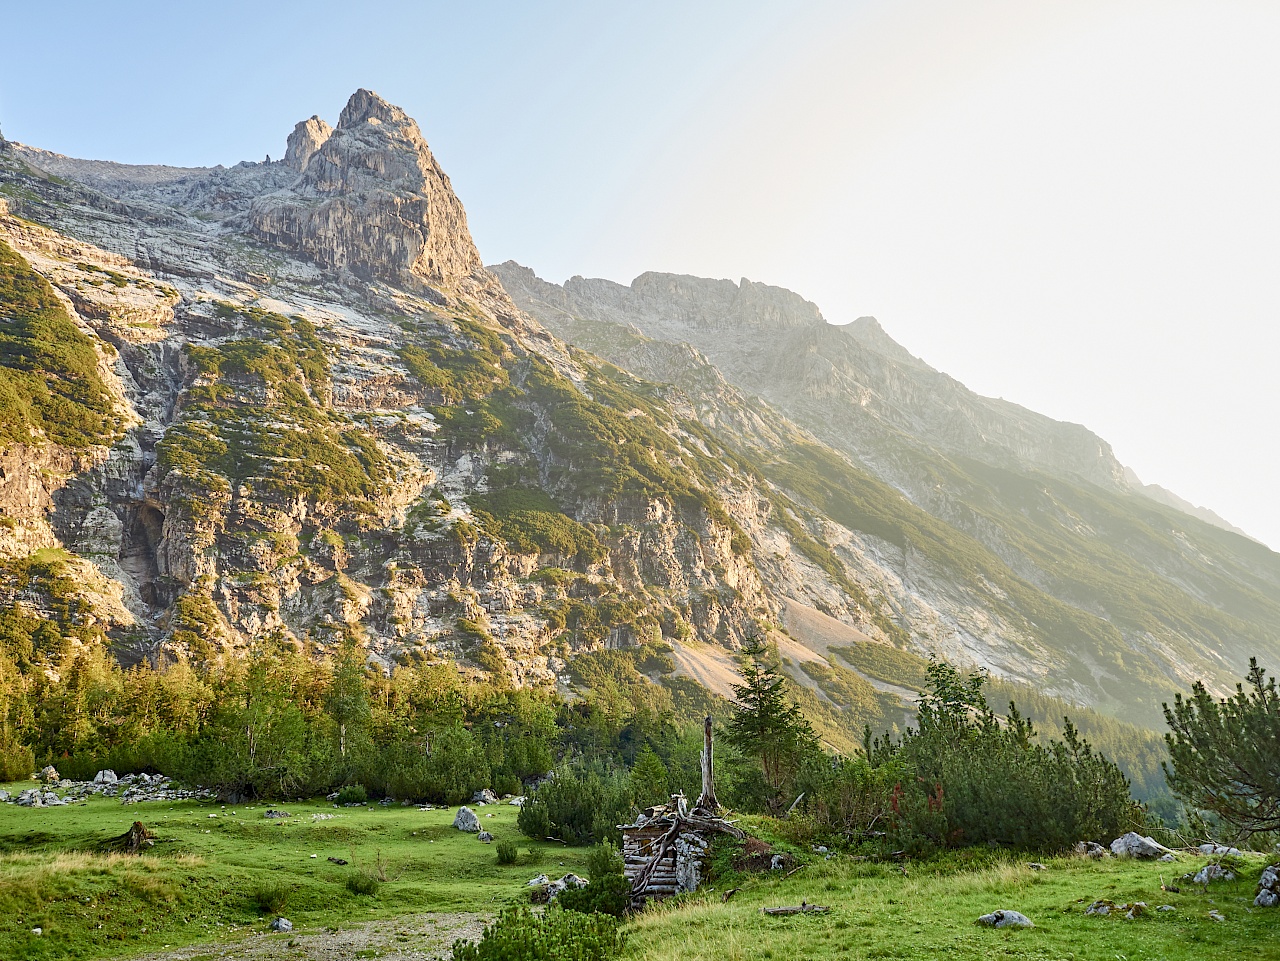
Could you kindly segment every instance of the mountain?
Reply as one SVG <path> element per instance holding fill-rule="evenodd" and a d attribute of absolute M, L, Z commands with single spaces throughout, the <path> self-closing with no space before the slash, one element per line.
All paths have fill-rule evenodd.
<path fill-rule="evenodd" d="M 1202 677 L 1221 690 L 1254 654 L 1273 664 L 1280 654 L 1280 558 L 1261 545 L 1137 492 L 1107 444 L 1089 432 L 974 393 L 900 348 L 871 318 L 836 328 L 799 295 L 764 285 L 646 273 L 630 287 L 576 278 L 561 288 L 512 263 L 486 270 L 468 231 L 464 209 L 413 120 L 374 93 L 357 90 L 333 127 L 315 116 L 296 125 L 281 160 L 208 168 L 133 166 L 69 158 L 16 143 L 0 143 L 0 613 L 35 638 L 20 656 L 35 670 L 62 676 L 89 657 L 217 665 L 271 639 L 319 654 L 355 640 L 376 664 L 443 662 L 513 683 L 653 692 L 662 704 L 692 712 L 733 681 L 732 652 L 752 633 L 775 639 L 805 707 L 831 745 L 849 750 L 864 723 L 900 723 L 927 652 L 988 668 L 1016 690 L 1151 723 L 1162 699 Z"/>

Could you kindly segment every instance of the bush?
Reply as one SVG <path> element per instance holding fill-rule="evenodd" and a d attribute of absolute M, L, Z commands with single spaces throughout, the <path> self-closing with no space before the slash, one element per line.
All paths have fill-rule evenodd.
<path fill-rule="evenodd" d="M 497 863 L 500 865 L 513 865 L 517 862 L 518 856 L 518 850 L 515 843 L 507 840 L 497 841 L 496 847 Z"/>
<path fill-rule="evenodd" d="M 375 896 L 381 884 L 376 878 L 360 873 L 354 873 L 347 876 L 345 884 L 349 892 L 358 896 Z"/>
<path fill-rule="evenodd" d="M 30 748 L 11 738 L 7 737 L 0 740 L 0 782 L 18 781 L 28 778 L 35 769 L 35 761 L 34 754 Z"/>
<path fill-rule="evenodd" d="M 527 798 L 518 815 L 517 824 L 526 836 L 539 839 L 555 836 L 571 846 L 608 840 L 621 841 L 617 825 L 630 819 L 634 810 L 628 777 L 617 773 L 604 774 L 563 767 L 554 779 L 545 782 Z"/>
<path fill-rule="evenodd" d="M 257 884 L 250 890 L 249 895 L 251 901 L 261 912 L 269 914 L 280 914 L 285 910 L 292 893 L 292 888 L 286 883 L 275 881 L 264 881 Z"/>
<path fill-rule="evenodd" d="M 452 961 L 562 961 L 569 958 L 575 961 L 606 961 L 617 956 L 626 940 L 616 919 L 606 915 L 589 915 L 553 907 L 540 915 L 534 915 L 527 907 L 519 906 L 502 911 L 496 922 L 486 928 L 480 941 L 476 943 L 458 941 L 453 945 Z"/>
<path fill-rule="evenodd" d="M 365 803 L 368 799 L 368 795 L 364 786 L 360 784 L 354 784 L 342 787 L 337 793 L 336 802 L 341 805 Z"/>
<path fill-rule="evenodd" d="M 987 843 L 1044 851 L 1065 849 L 1080 839 L 1104 841 L 1145 824 L 1145 812 L 1130 797 L 1128 782 L 1114 763 L 1094 751 L 1065 717 L 1063 742 L 1035 743 L 1033 727 L 1011 703 L 1008 716 L 1000 719 L 991 711 L 981 691 L 984 678 L 980 673 L 964 678 L 946 662 L 931 662 L 927 669 L 930 689 L 921 696 L 917 729 L 908 731 L 900 742 L 868 740 L 868 752 L 879 764 L 901 764 L 902 778 L 893 785 L 890 828 L 899 846 L 908 850 L 951 845 Z"/>
<path fill-rule="evenodd" d="M 624 861 L 618 849 L 608 842 L 593 847 L 588 854 L 586 868 L 589 881 L 587 886 L 579 888 L 569 888 L 559 895 L 557 902 L 565 910 L 593 914 L 603 914 L 621 918 L 629 910 L 631 902 L 631 886 L 624 873 Z"/>

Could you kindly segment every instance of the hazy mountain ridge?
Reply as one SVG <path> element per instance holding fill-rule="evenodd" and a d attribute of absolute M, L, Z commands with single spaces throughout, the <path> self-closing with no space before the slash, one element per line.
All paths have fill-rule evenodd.
<path fill-rule="evenodd" d="M 1131 493 L 1108 446 L 1086 430 L 974 395 L 895 345 L 873 320 L 831 328 L 801 296 L 764 285 L 647 274 L 633 287 L 578 279 L 559 289 L 512 265 L 483 270 L 459 203 L 412 120 L 368 91 L 357 92 L 334 129 L 313 117 L 294 128 L 283 160 L 196 171 L 79 161 L 16 145 L 0 145 L 0 236 L 92 342 L 114 393 L 127 402 L 119 441 L 72 450 L 39 436 L 0 478 L 5 600 L 52 612 L 67 598 L 63 574 L 80 570 L 81 643 L 111 643 L 123 657 L 216 659 L 269 635 L 321 646 L 354 636 L 380 661 L 446 658 L 526 684 L 564 678 L 573 655 L 606 647 L 673 653 L 675 673 L 696 676 L 712 653 L 783 620 L 783 610 L 819 609 L 873 641 L 944 654 L 1079 702 L 1150 719 L 1159 698 L 1201 676 L 1223 685 L 1252 653 L 1278 653 L 1280 565 L 1265 547 L 1211 529 Z M 794 666 L 819 711 L 895 714 L 894 698 L 834 661 L 842 682 Z"/>

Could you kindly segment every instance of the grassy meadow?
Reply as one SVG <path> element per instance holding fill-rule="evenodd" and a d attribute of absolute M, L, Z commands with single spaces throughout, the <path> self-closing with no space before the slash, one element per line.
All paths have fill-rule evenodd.
<path fill-rule="evenodd" d="M 646 961 L 726 961 L 848 959 L 944 959 L 964 961 L 1005 957 L 1059 961 L 1205 961 L 1222 958 L 1280 958 L 1280 912 L 1251 907 L 1265 856 L 1250 856 L 1239 881 L 1214 883 L 1207 892 L 1178 877 L 1205 864 L 1205 858 L 1184 855 L 1178 864 L 1110 860 L 1097 862 L 1071 857 L 1045 860 L 1043 871 L 1026 866 L 1034 859 L 969 850 L 967 857 L 897 864 L 856 861 L 846 856 L 809 863 L 789 879 L 770 874 L 734 878 L 647 912 L 634 921 L 625 957 Z M 976 917 L 1000 909 L 1020 910 L 1037 925 L 1032 929 L 989 929 L 975 925 Z M 1130 922 L 1121 914 L 1086 917 L 1084 909 L 1096 899 L 1147 903 L 1147 912 Z M 763 906 L 798 905 L 802 901 L 831 907 L 830 914 L 764 916 Z M 732 887 L 741 888 L 726 905 L 721 894 Z M 1161 892 L 1161 877 L 1181 893 Z M 1214 908 L 1228 919 L 1219 923 L 1208 916 Z M 1161 904 L 1175 907 L 1171 913 L 1156 910 Z"/>
<path fill-rule="evenodd" d="M 477 808 L 485 829 L 520 846 L 517 865 L 498 866 L 495 848 L 450 827 L 454 809 L 421 810 L 397 805 L 338 809 L 323 801 L 225 806 L 210 801 L 121 805 L 116 799 L 93 798 L 82 804 L 39 810 L 0 805 L 0 960 L 127 957 L 207 942 L 231 943 L 264 931 L 277 913 L 294 921 L 295 935 L 277 935 L 280 957 L 307 957 L 288 943 L 296 936 L 411 914 L 468 912 L 489 915 L 528 896 L 525 882 L 536 874 L 582 873 L 586 849 L 527 840 L 515 828 L 516 808 L 504 804 Z M 1065 961 L 1205 961 L 1218 958 L 1280 959 L 1280 912 L 1251 907 L 1258 874 L 1270 858 L 1254 854 L 1239 860 L 1240 880 L 1214 883 L 1206 890 L 1179 878 L 1206 863 L 1203 856 L 1184 855 L 1178 864 L 1055 858 L 1033 871 L 1029 857 L 973 849 L 925 861 L 881 862 L 837 854 L 830 861 L 816 855 L 789 878 L 778 872 L 723 875 L 701 891 L 652 908 L 630 921 L 624 957 L 641 961 L 754 961 L 758 959 L 981 959 L 1008 957 Z M 124 832 L 136 819 L 145 822 L 159 840 L 142 856 L 98 853 L 99 842 Z M 1020 910 L 1037 924 L 1031 930 L 988 930 L 973 924 L 979 915 L 998 909 Z M 1118 904 L 1144 900 L 1149 909 L 1139 918 L 1085 916 L 1085 906 L 1102 897 Z M 831 906 L 830 914 L 768 918 L 759 909 L 802 902 Z M 263 817 L 269 806 L 291 814 L 282 820 Z M 1179 893 L 1161 891 L 1161 882 L 1180 887 Z M 204 958 L 223 955 L 212 944 Z"/>
<path fill-rule="evenodd" d="M 82 804 L 35 809 L 0 804 L 0 960 L 93 958 L 142 954 L 207 940 L 228 940 L 263 931 L 277 913 L 290 917 L 298 930 L 342 926 L 410 913 L 467 911 L 488 914 L 528 895 L 525 882 L 541 872 L 557 878 L 568 871 L 582 872 L 585 850 L 526 839 L 515 826 L 517 809 L 505 804 L 473 807 L 495 839 L 517 841 L 520 857 L 514 866 L 498 866 L 495 846 L 451 827 L 455 809 L 421 810 L 400 805 L 338 808 L 323 800 L 278 804 L 227 805 L 194 801 L 121 804 L 118 799 L 93 798 Z M 153 849 L 141 856 L 98 853 L 100 841 L 122 834 L 138 819 L 158 837 Z M 289 812 L 289 818 L 265 819 L 267 808 Z M 344 867 L 328 861 L 331 856 L 349 861 Z"/>

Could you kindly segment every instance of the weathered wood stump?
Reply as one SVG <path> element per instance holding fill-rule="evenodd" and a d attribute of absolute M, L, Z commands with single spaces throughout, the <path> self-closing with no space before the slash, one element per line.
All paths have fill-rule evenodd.
<path fill-rule="evenodd" d="M 135 821 L 128 831 L 118 837 L 112 838 L 102 843 L 100 848 L 104 851 L 131 854 L 137 854 L 153 845 L 155 841 L 154 836 L 141 821 Z"/>

